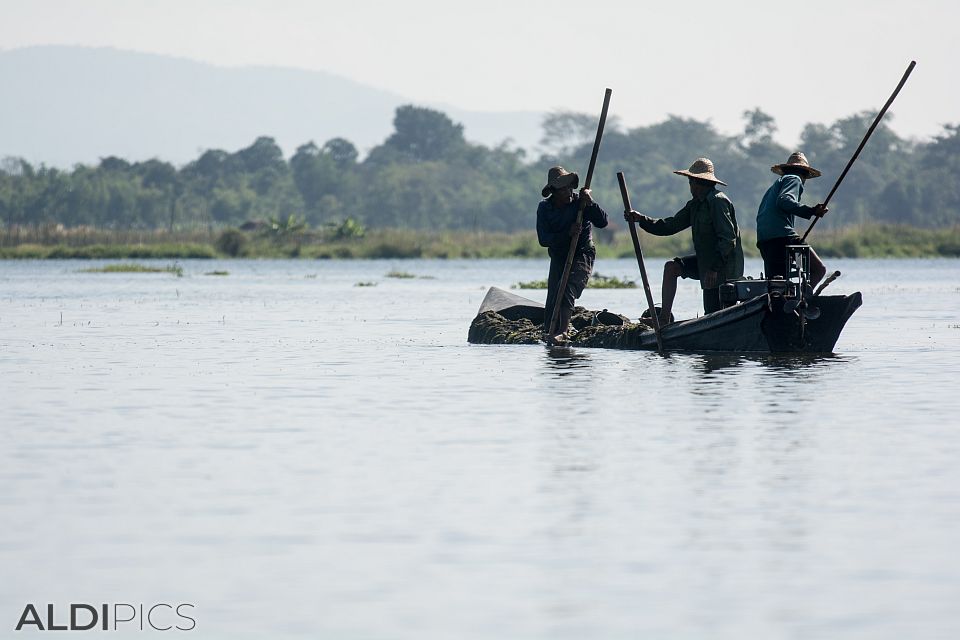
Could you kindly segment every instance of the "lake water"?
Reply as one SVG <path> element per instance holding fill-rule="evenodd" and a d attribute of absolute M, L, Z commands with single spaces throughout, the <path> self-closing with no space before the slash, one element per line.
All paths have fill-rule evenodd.
<path fill-rule="evenodd" d="M 192 603 L 197 627 L 188 638 L 562 638 L 960 638 L 960 261 L 830 260 L 844 275 L 828 292 L 863 291 L 864 305 L 849 321 L 832 357 L 798 358 L 547 349 L 541 346 L 468 346 L 467 328 L 488 287 L 546 277 L 547 261 L 183 261 L 184 275 L 79 273 L 96 262 L 0 262 L 0 637 L 11 637 L 25 604 Z M 587 290 L 581 303 L 637 316 L 644 305 L 640 290 Z M 678 318 L 698 312 L 697 285 L 683 281 L 675 308 Z M 597 272 L 635 278 L 635 261 L 598 261 Z M 423 277 L 385 278 L 395 268 Z M 651 265 L 658 300 L 660 260 Z"/>

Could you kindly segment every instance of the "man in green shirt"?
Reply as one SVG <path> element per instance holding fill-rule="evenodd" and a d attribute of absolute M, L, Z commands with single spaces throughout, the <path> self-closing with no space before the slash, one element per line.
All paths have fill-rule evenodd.
<path fill-rule="evenodd" d="M 676 294 L 677 282 L 679 277 L 700 280 L 705 314 L 720 310 L 719 286 L 724 282 L 742 277 L 744 267 L 742 247 L 733 203 L 726 195 L 716 189 L 716 185 L 727 185 L 715 176 L 713 163 L 708 158 L 697 158 L 688 170 L 677 170 L 673 173 L 688 177 L 692 198 L 679 212 L 668 218 L 654 219 L 632 210 L 624 214 L 625 220 L 635 222 L 648 233 L 663 236 L 672 235 L 691 227 L 695 255 L 676 257 L 664 265 L 662 289 L 662 323 L 671 322 L 672 305 Z"/>

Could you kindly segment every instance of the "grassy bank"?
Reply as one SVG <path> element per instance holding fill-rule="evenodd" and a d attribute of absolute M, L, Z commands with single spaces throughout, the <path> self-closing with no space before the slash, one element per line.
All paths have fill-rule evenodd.
<path fill-rule="evenodd" d="M 345 237 L 311 230 L 278 236 L 255 232 L 245 233 L 234 230 L 185 232 L 42 229 L 0 229 L 0 259 L 118 259 L 257 258 L 342 259 L 391 258 L 544 258 L 546 251 L 537 244 L 535 232 L 497 233 L 457 231 L 418 232 L 410 230 L 382 229 L 368 231 L 359 237 Z M 870 225 L 831 231 L 818 230 L 810 237 L 814 246 L 823 257 L 960 257 L 960 226 L 938 230 L 886 225 Z M 662 238 L 640 233 L 645 255 L 652 258 L 669 257 L 690 252 L 690 232 L 683 232 L 675 236 Z M 598 256 L 602 258 L 634 257 L 634 251 L 628 230 L 622 228 L 617 230 L 599 230 L 596 234 Z M 744 230 L 742 236 L 744 251 L 749 258 L 757 256 L 754 231 Z"/>

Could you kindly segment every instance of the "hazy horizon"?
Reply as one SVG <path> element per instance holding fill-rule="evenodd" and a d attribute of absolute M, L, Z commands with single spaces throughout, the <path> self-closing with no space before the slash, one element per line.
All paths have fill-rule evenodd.
<path fill-rule="evenodd" d="M 758 107 L 776 118 L 778 142 L 794 147 L 805 123 L 828 123 L 860 111 L 877 111 L 912 58 L 919 66 L 894 107 L 889 125 L 901 137 L 927 139 L 955 121 L 959 90 L 951 80 L 950 31 L 960 9 L 941 0 L 912 3 L 908 13 L 899 2 L 857 0 L 841 4 L 815 0 L 786 9 L 746 0 L 718 6 L 698 0 L 671 7 L 624 6 L 604 0 L 591 6 L 591 17 L 578 17 L 574 2 L 487 3 L 483 6 L 450 6 L 435 0 L 420 0 L 400 6 L 383 6 L 362 0 L 351 3 L 261 0 L 151 3 L 140 0 L 95 0 L 81 4 L 60 0 L 40 0 L 26 4 L 2 0 L 5 18 L 0 27 L 0 47 L 7 50 L 40 45 L 103 47 L 176 57 L 229 68 L 268 67 L 321 71 L 425 105 L 443 105 L 480 112 L 598 111 L 605 86 L 615 89 L 610 111 L 627 127 L 648 125 L 674 115 L 708 121 L 725 134 L 742 130 L 742 112 Z"/>

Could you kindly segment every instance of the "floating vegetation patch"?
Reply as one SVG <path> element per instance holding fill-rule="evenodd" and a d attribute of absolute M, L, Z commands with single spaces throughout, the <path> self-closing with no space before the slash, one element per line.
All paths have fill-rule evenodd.
<path fill-rule="evenodd" d="M 596 273 L 592 275 L 588 284 L 588 288 L 614 289 L 633 288 L 637 288 L 636 281 L 605 276 Z M 547 289 L 547 280 L 534 280 L 530 281 L 520 282 L 511 285 L 511 289 Z"/>
<path fill-rule="evenodd" d="M 227 276 L 229 275 L 229 271 L 221 270 L 215 270 L 213 271 L 207 272 L 203 275 L 212 276 Z"/>
<path fill-rule="evenodd" d="M 614 276 L 604 276 L 598 273 L 594 273 L 591 277 L 587 287 L 591 288 L 614 289 L 637 288 L 637 283 L 633 280 L 625 279 L 621 279 Z"/>
<path fill-rule="evenodd" d="M 361 281 L 363 282 L 358 282 L 353 285 L 356 287 L 373 287 L 377 286 L 377 283 L 373 281 L 364 281 L 366 282 Z"/>
<path fill-rule="evenodd" d="M 521 282 L 516 283 L 510 286 L 513 289 L 547 289 L 547 280 L 536 280 Z"/>
<path fill-rule="evenodd" d="M 100 267 L 94 267 L 83 269 L 80 272 L 87 273 L 170 273 L 182 278 L 183 272 L 182 267 L 177 264 L 167 265 L 163 267 L 157 267 L 133 263 L 121 263 L 107 265 Z"/>
<path fill-rule="evenodd" d="M 425 275 L 417 275 L 409 272 L 393 270 L 384 275 L 385 277 L 399 279 L 421 279 L 432 280 L 437 278 L 435 276 Z"/>

